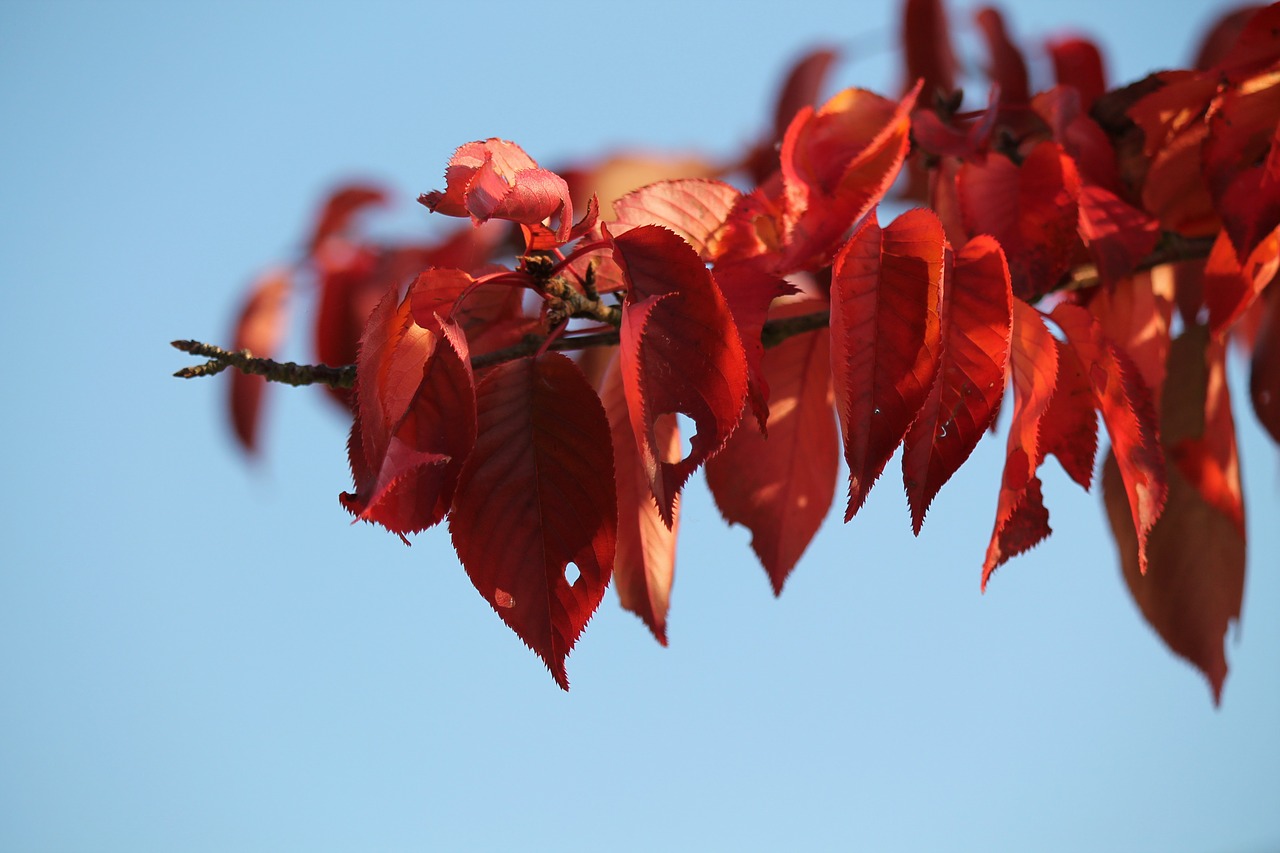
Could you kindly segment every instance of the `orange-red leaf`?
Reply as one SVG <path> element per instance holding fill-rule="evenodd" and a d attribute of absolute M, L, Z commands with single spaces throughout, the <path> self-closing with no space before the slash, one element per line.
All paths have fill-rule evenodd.
<path fill-rule="evenodd" d="M 762 433 L 767 431 L 770 387 L 762 367 L 762 359 L 765 353 L 761 338 L 763 327 L 768 317 L 770 306 L 775 299 L 795 292 L 795 288 L 785 280 L 769 272 L 762 263 L 747 261 L 717 265 L 713 274 L 714 280 L 724 297 L 739 333 L 747 363 L 749 383 L 749 401 Z"/>
<path fill-rule="evenodd" d="M 233 350 L 249 350 L 256 357 L 271 358 L 275 356 L 284 331 L 290 276 L 287 270 L 275 270 L 261 277 L 253 286 L 237 321 L 233 336 Z M 257 435 L 266 383 L 265 377 L 246 374 L 237 370 L 231 373 L 229 410 L 235 434 L 242 447 L 251 454 L 257 452 Z"/>
<path fill-rule="evenodd" d="M 984 163 L 966 162 L 958 175 L 958 189 L 965 226 L 971 234 L 989 233 L 998 240 L 1005 251 L 1011 274 L 1014 294 L 1024 299 L 1032 299 L 1052 289 L 1073 263 L 1079 244 L 1077 233 L 1080 180 L 1073 162 L 1056 143 L 1042 142 L 1031 152 L 1020 167 L 1001 154 L 990 154 Z"/>
<path fill-rule="evenodd" d="M 860 89 L 845 89 L 817 110 L 806 109 L 797 114 L 783 139 L 781 157 L 785 205 L 785 253 L 778 270 L 816 269 L 826 264 L 850 228 L 885 195 L 898 173 L 909 147 L 910 117 L 920 90 L 919 83 L 897 103 Z"/>
<path fill-rule="evenodd" d="M 474 586 L 500 617 L 543 660 L 559 685 L 568 690 L 565 660 L 603 596 L 615 559 L 617 512 L 609 422 L 597 395 L 571 360 L 557 352 L 501 364 L 487 373 L 477 389 L 478 435 L 475 448 L 460 472 L 449 528 L 458 554 Z"/>
<path fill-rule="evenodd" d="M 466 342 L 461 330 L 454 324 L 437 322 L 432 331 L 415 324 L 411 315 L 411 299 L 391 290 L 373 312 L 361 342 L 356 389 L 357 414 L 348 448 L 355 490 L 339 496 L 344 507 L 361 520 L 377 523 L 402 536 L 428 528 L 439 522 L 448 511 L 461 468 L 476 439 L 475 395 Z"/>
<path fill-rule="evenodd" d="M 384 203 L 386 199 L 385 193 L 379 188 L 365 185 L 349 185 L 338 188 L 330 195 L 318 218 L 307 247 L 314 253 L 328 238 L 343 234 L 356 214 L 367 207 Z"/>
<path fill-rule="evenodd" d="M 539 223 L 553 215 L 559 219 L 555 237 L 561 242 L 568 241 L 573 225 L 572 203 L 567 183 L 558 175 L 542 168 L 514 142 L 494 138 L 465 144 L 455 151 L 446 170 L 446 190 L 424 193 L 418 200 L 434 212 L 455 216 L 470 216 L 477 224 L 493 218 L 528 224 Z"/>
<path fill-rule="evenodd" d="M 1008 269 L 999 245 L 989 236 L 975 237 L 956 256 L 941 297 L 941 347 L 938 375 L 904 441 L 902 464 L 906 492 L 911 509 L 913 529 L 917 536 L 933 497 L 973 451 L 994 416 L 1003 391 L 1012 324 L 1012 299 Z"/>
<path fill-rule="evenodd" d="M 1097 320 L 1104 335 L 1119 346 L 1135 364 L 1144 383 L 1151 392 L 1153 409 L 1159 411 L 1160 395 L 1165 382 L 1166 365 L 1170 343 L 1173 306 L 1172 279 L 1162 276 L 1159 280 L 1149 272 L 1143 272 L 1119 282 L 1114 288 L 1098 288 L 1088 307 Z"/>
<path fill-rule="evenodd" d="M 984 591 L 994 570 L 1010 558 L 1031 548 L 1051 533 L 1036 471 L 1042 456 L 1039 447 L 1040 422 L 1051 405 L 1059 370 L 1058 347 L 1037 310 L 1016 297 L 1013 301 L 1013 318 L 1010 360 L 1010 375 L 1014 398 L 1014 410 L 1008 438 L 1006 459 L 997 506 L 996 519 L 983 566 L 981 586 Z"/>
<path fill-rule="evenodd" d="M 658 511 L 631 424 L 619 362 L 616 354 L 605 375 L 601 396 L 611 429 L 617 492 L 618 519 L 616 556 L 613 568 L 613 582 L 623 608 L 637 614 L 663 646 L 667 644 L 666 622 L 673 580 L 679 517 L 678 504 L 673 510 L 672 526 L 668 528 Z M 655 429 L 658 450 L 664 457 L 678 455 L 681 446 L 675 418 L 660 420 Z"/>
<path fill-rule="evenodd" d="M 676 496 L 688 477 L 726 442 L 740 421 L 748 388 L 747 365 L 743 347 L 729 307 L 711 275 L 695 251 L 676 234 L 658 226 L 645 225 L 612 238 L 614 258 L 624 272 L 628 286 L 621 327 L 621 357 L 624 385 L 632 424 L 651 487 L 666 524 L 673 524 Z M 662 456 L 654 425 L 663 414 L 689 415 L 696 427 L 688 457 L 677 461 Z"/>
<path fill-rule="evenodd" d="M 660 225 L 671 230 L 692 246 L 699 255 L 705 256 L 708 240 L 721 227 L 741 193 L 737 188 L 723 182 L 706 179 L 684 179 L 656 183 L 631 192 L 612 202 L 619 222 L 610 224 L 610 233 L 617 235 L 639 225 Z"/>
<path fill-rule="evenodd" d="M 737 429 L 723 450 L 707 463 L 707 481 L 720 512 L 730 524 L 742 524 L 752 532 L 752 547 L 765 569 L 776 594 L 780 594 L 785 581 L 829 511 L 838 475 L 839 441 L 835 419 L 828 329 L 794 336 L 765 352 L 762 369 L 771 389 L 767 440 L 757 429 Z M 773 316 L 784 317 L 823 309 L 822 301 L 794 302 Z"/>
<path fill-rule="evenodd" d="M 845 521 L 855 514 L 921 408 L 937 372 L 941 341 L 939 313 L 946 244 L 940 221 L 929 210 L 910 210 L 882 230 L 873 212 L 836 257 L 831 286 L 831 361 L 846 459 L 850 469 L 850 494 Z"/>
<path fill-rule="evenodd" d="M 1145 618 L 1174 652 L 1194 663 L 1208 678 L 1217 703 L 1228 668 L 1222 645 L 1230 623 L 1239 619 L 1245 572 L 1245 541 L 1243 511 L 1235 436 L 1223 366 L 1223 346 L 1212 342 L 1203 328 L 1193 328 L 1174 342 L 1169 361 L 1169 382 L 1162 413 L 1163 438 L 1170 455 L 1168 499 L 1164 511 L 1146 538 L 1147 568 L 1142 565 L 1143 544 L 1134 529 L 1121 468 L 1110 455 L 1103 472 L 1103 490 L 1108 515 L 1119 550 L 1124 577 Z"/>
<path fill-rule="evenodd" d="M 1235 247 L 1226 230 L 1220 231 L 1204 267 L 1203 297 L 1209 312 L 1209 327 L 1215 335 L 1221 335 L 1236 322 L 1275 277 L 1280 267 L 1280 227 L 1254 247 L 1243 265 L 1239 259 Z"/>
<path fill-rule="evenodd" d="M 1154 249 L 1159 237 L 1159 225 L 1152 217 L 1125 202 L 1109 190 L 1086 183 L 1079 192 L 1079 233 L 1092 256 L 1104 283 L 1114 285 L 1133 272 L 1141 261 Z"/>
<path fill-rule="evenodd" d="M 1091 487 L 1093 467 L 1097 452 L 1097 415 L 1093 390 L 1083 365 L 1072 347 L 1053 338 L 1054 347 L 1057 353 L 1057 379 L 1050 403 L 1039 421 L 1037 461 L 1040 465 L 1050 453 L 1057 457 L 1065 472 L 1086 491 Z"/>
<path fill-rule="evenodd" d="M 1100 326 L 1084 308 L 1061 303 L 1051 315 L 1082 362 L 1094 393 L 1096 403 L 1108 431 L 1129 501 L 1138 543 L 1138 565 L 1144 573 L 1147 565 L 1146 544 L 1148 535 L 1163 509 L 1167 492 L 1164 456 L 1157 439 L 1157 424 L 1150 393 L 1131 359 L 1102 333 Z"/>

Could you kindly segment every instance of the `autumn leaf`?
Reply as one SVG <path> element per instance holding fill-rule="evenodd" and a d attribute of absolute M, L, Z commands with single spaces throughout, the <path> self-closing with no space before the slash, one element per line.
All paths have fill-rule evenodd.
<path fill-rule="evenodd" d="M 723 182 L 706 179 L 685 179 L 659 182 L 633 191 L 613 201 L 618 223 L 610 223 L 610 233 L 616 236 L 639 225 L 659 225 L 671 230 L 692 246 L 699 255 L 706 256 L 707 242 L 723 224 L 741 193 L 737 188 Z"/>
<path fill-rule="evenodd" d="M 896 103 L 861 89 L 845 89 L 817 110 L 807 109 L 797 114 L 782 142 L 781 159 L 783 187 L 785 252 L 774 268 L 781 272 L 818 268 L 828 263 L 846 233 L 884 196 L 898 174 L 909 147 L 910 117 L 920 90 L 919 83 Z"/>
<path fill-rule="evenodd" d="M 739 334 L 747 364 L 749 384 L 748 392 L 750 405 L 762 433 L 767 433 L 770 387 L 761 363 L 765 352 L 762 340 L 762 332 L 774 299 L 795 293 L 795 288 L 785 280 L 771 273 L 763 263 L 748 261 L 735 263 L 718 264 L 713 273 L 713 277 L 724 298 Z"/>
<path fill-rule="evenodd" d="M 540 223 L 551 216 L 559 217 L 555 236 L 562 243 L 568 241 L 573 225 L 573 210 L 568 185 L 559 175 L 539 167 L 536 162 L 515 143 L 495 138 L 465 144 L 455 151 L 446 170 L 446 190 L 424 193 L 418 201 L 434 212 L 452 216 L 469 216 L 478 224 L 493 218 L 528 224 Z"/>
<path fill-rule="evenodd" d="M 640 226 L 612 239 L 614 258 L 624 272 L 628 286 L 621 327 L 621 359 L 624 385 L 633 428 L 649 481 L 665 523 L 673 524 L 675 499 L 689 475 L 722 447 L 740 421 L 748 388 L 746 356 L 728 305 L 697 253 L 674 233 L 655 225 Z M 689 415 L 696 427 L 688 457 L 680 460 L 665 459 L 658 451 L 657 422 L 661 416 L 678 413 Z"/>
<path fill-rule="evenodd" d="M 1208 678 L 1217 704 L 1228 669 L 1223 649 L 1224 637 L 1231 623 L 1239 620 L 1245 573 L 1245 533 L 1239 468 L 1221 344 L 1211 342 L 1204 327 L 1193 327 L 1173 343 L 1168 366 L 1169 378 L 1161 420 L 1164 444 L 1169 453 L 1168 499 L 1163 512 L 1145 538 L 1146 567 L 1142 560 L 1143 544 L 1129 512 L 1126 484 L 1114 454 L 1109 456 L 1103 470 L 1103 491 L 1107 513 L 1119 551 L 1124 577 L 1142 613 L 1172 651 L 1192 662 Z"/>
<path fill-rule="evenodd" d="M 1239 319 L 1276 276 L 1280 266 L 1280 226 L 1254 248 L 1244 263 L 1240 262 L 1236 249 L 1226 230 L 1219 232 L 1204 266 L 1204 301 L 1209 313 L 1209 326 L 1214 335 L 1221 335 Z"/>
<path fill-rule="evenodd" d="M 768 438 L 755 429 L 738 428 L 722 451 L 707 463 L 707 482 L 719 510 L 728 523 L 745 525 L 752 533 L 752 547 L 767 572 L 775 595 L 780 595 L 786 579 L 822 523 L 830 507 L 838 477 L 839 441 L 834 413 L 834 394 L 830 364 L 830 332 L 823 329 L 791 337 L 763 353 L 762 370 L 771 390 L 768 411 Z M 771 316 L 781 318 L 812 312 L 825 306 L 818 300 L 791 302 Z"/>
<path fill-rule="evenodd" d="M 1039 447 L 1040 423 L 1050 406 L 1058 379 L 1059 364 L 1057 343 L 1045 325 L 1039 311 L 1022 300 L 1014 297 L 1010 363 L 1010 381 L 1013 389 L 1014 407 L 1007 443 L 1006 458 L 997 505 L 996 520 L 983 565 L 981 587 L 984 591 L 995 569 L 1012 557 L 1029 549 L 1051 533 L 1036 470 L 1043 456 Z"/>
<path fill-rule="evenodd" d="M 929 210 L 910 210 L 882 230 L 873 212 L 837 256 L 833 270 L 831 292 L 831 362 L 846 459 L 850 470 L 849 500 L 845 516 L 846 522 L 862 507 L 868 492 L 919 412 L 937 372 L 941 343 L 939 315 L 946 244 L 940 221 Z"/>
<path fill-rule="evenodd" d="M 965 227 L 972 234 L 990 234 L 998 240 L 1005 252 L 1013 283 L 1013 294 L 1024 299 L 1032 299 L 1051 290 L 1072 266 L 1079 245 L 1077 200 L 1081 181 L 1072 162 L 1054 142 L 1042 142 L 1033 149 L 1019 167 L 1002 154 L 991 153 L 984 163 L 965 162 L 958 174 L 958 190 Z"/>
<path fill-rule="evenodd" d="M 233 350 L 247 350 L 257 357 L 268 358 L 274 357 L 283 337 L 291 275 L 287 270 L 275 270 L 262 276 L 254 283 L 238 318 L 233 335 Z M 258 451 L 257 438 L 263 397 L 266 389 L 266 379 L 234 370 L 230 383 L 229 409 L 235 434 L 243 449 L 252 455 Z"/>
<path fill-rule="evenodd" d="M 1148 535 L 1163 509 L 1167 492 L 1164 455 L 1157 439 L 1157 426 L 1150 393 L 1131 359 L 1103 334 L 1098 324 L 1085 309 L 1064 303 L 1057 306 L 1051 315 L 1080 359 L 1093 390 L 1096 404 L 1110 437 L 1132 513 L 1137 539 L 1138 566 L 1145 572 L 1147 564 L 1146 543 Z"/>
<path fill-rule="evenodd" d="M 940 94 L 949 95 L 955 87 L 954 79 L 958 66 L 951 43 L 945 10 L 941 0 L 907 0 L 903 4 L 903 22 L 901 33 L 906 70 L 904 89 L 908 89 L 919 80 L 923 81 L 922 90 L 928 100 Z"/>
<path fill-rule="evenodd" d="M 1151 395 L 1153 410 L 1160 410 L 1160 395 L 1165 384 L 1166 366 L 1170 344 L 1174 297 L 1170 280 L 1144 272 L 1120 281 L 1114 288 L 1098 287 L 1087 305 L 1106 338 L 1116 343 L 1133 362 Z"/>
<path fill-rule="evenodd" d="M 957 254 L 941 293 L 939 371 L 917 417 L 906 434 L 902 462 L 905 489 L 911 509 L 913 530 L 918 536 L 927 510 L 939 490 L 972 453 L 994 416 L 1003 391 L 1012 324 L 1012 299 L 1008 269 L 999 245 L 989 236 L 977 236 Z"/>
<path fill-rule="evenodd" d="M 975 21 L 986 42 L 990 61 L 987 73 L 990 78 L 1000 85 L 1003 99 L 1009 104 L 1026 104 L 1030 97 L 1027 70 L 1021 52 L 1008 36 L 1001 14 L 995 8 L 985 7 L 976 12 Z"/>
<path fill-rule="evenodd" d="M 605 374 L 601 396 L 611 430 L 617 491 L 618 520 L 616 557 L 613 567 L 613 582 L 623 608 L 636 614 L 649 628 L 661 645 L 667 645 L 667 616 L 673 580 L 679 519 L 679 504 L 673 507 L 671 528 L 665 524 L 655 502 L 630 419 L 619 360 L 615 355 Z M 661 420 L 655 425 L 656 448 L 666 459 L 680 454 L 680 438 L 675 418 Z"/>
<path fill-rule="evenodd" d="M 308 243 L 309 251 L 313 253 L 329 238 L 342 235 L 359 212 L 370 206 L 384 204 L 386 200 L 386 193 L 379 188 L 365 185 L 349 185 L 338 188 L 330 195 L 319 216 Z"/>
<path fill-rule="evenodd" d="M 544 661 L 559 686 L 568 690 L 565 660 L 604 595 L 615 559 L 617 512 L 609 422 L 597 395 L 571 360 L 555 352 L 501 364 L 486 374 L 476 391 L 478 435 L 474 449 L 461 470 L 449 524 L 453 543 L 472 583 L 503 621 Z"/>
<path fill-rule="evenodd" d="M 356 491 L 340 495 L 341 504 L 358 519 L 376 523 L 401 536 L 428 528 L 439 522 L 448 511 L 461 468 L 476 438 L 475 396 L 466 341 L 458 326 L 437 320 L 431 330 L 413 322 L 410 296 L 400 299 L 395 289 L 389 291 L 371 316 L 361 343 L 356 386 L 357 415 L 348 449 Z"/>
<path fill-rule="evenodd" d="M 1086 38 L 1073 36 L 1049 41 L 1047 47 L 1053 64 L 1056 82 L 1060 85 L 1070 86 L 1078 91 L 1082 108 L 1087 111 L 1106 90 L 1106 76 L 1101 53 L 1095 44 Z"/>
<path fill-rule="evenodd" d="M 1098 447 L 1097 441 L 1098 421 L 1093 388 L 1078 355 L 1071 346 L 1053 338 L 1054 348 L 1057 355 L 1057 379 L 1049 405 L 1039 420 L 1037 447 L 1037 465 L 1042 464 L 1049 454 L 1055 455 L 1067 475 L 1088 492 L 1092 483 L 1093 469 Z"/>
<path fill-rule="evenodd" d="M 1273 285 L 1264 296 L 1263 305 L 1257 306 L 1263 313 L 1250 366 L 1250 395 L 1254 411 L 1260 422 L 1276 443 L 1280 445 L 1280 287 Z"/>

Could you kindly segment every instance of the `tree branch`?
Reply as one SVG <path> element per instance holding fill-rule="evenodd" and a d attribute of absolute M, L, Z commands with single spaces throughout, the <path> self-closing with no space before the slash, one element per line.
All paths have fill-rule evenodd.
<path fill-rule="evenodd" d="M 232 351 L 194 340 L 176 340 L 171 345 L 180 350 L 210 360 L 175 372 L 175 377 L 188 378 L 216 375 L 229 367 L 276 382 L 297 386 L 319 384 L 335 388 L 353 388 L 356 375 L 356 366 L 302 365 L 255 357 L 248 350 Z M 560 305 L 553 311 L 566 317 L 589 318 L 616 327 L 609 331 L 559 337 L 547 344 L 546 349 L 559 352 L 618 345 L 621 309 L 582 293 L 564 280 L 553 278 L 540 282 L 542 292 Z M 1162 264 L 1207 257 L 1212 247 L 1213 238 L 1187 238 L 1171 233 L 1165 233 L 1156 249 L 1136 267 L 1140 272 Z M 796 335 L 827 327 L 830 320 L 827 310 L 769 321 L 762 328 L 761 341 L 765 348 L 771 348 Z M 472 370 L 478 370 L 535 354 L 547 341 L 547 335 L 526 335 L 519 343 L 471 357 Z M 1055 290 L 1079 290 L 1100 284 L 1098 269 L 1090 263 L 1073 270 Z"/>

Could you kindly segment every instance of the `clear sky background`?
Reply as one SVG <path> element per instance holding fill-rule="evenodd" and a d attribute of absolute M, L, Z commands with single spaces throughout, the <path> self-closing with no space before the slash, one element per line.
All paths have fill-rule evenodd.
<path fill-rule="evenodd" d="M 798 52 L 821 41 L 847 50 L 833 83 L 898 91 L 895 7 L 844 3 L 148 3 L 3 0 L 0 6 L 0 372 L 3 376 L 0 543 L 0 851 L 865 849 L 1023 851 L 1278 851 L 1280 846 L 1280 458 L 1238 396 L 1251 542 L 1245 608 L 1220 709 L 1200 675 L 1169 653 L 1141 619 L 1123 584 L 1099 502 L 1053 472 L 1045 487 L 1056 533 L 1045 545 L 1005 566 L 980 596 L 979 570 L 994 515 L 1004 436 L 985 442 L 939 497 L 917 541 L 892 473 L 849 526 L 833 515 L 776 601 L 741 529 L 723 526 L 699 478 L 687 493 L 667 650 L 609 594 L 569 661 L 568 695 L 474 592 L 440 529 L 418 537 L 410 549 L 379 528 L 351 525 L 336 496 L 348 486 L 344 425 L 318 391 L 278 389 L 270 401 L 264 464 L 247 466 L 229 441 L 222 380 L 180 382 L 169 375 L 189 362 L 166 343 L 184 336 L 226 343 L 242 288 L 263 266 L 294 253 L 328 187 L 351 176 L 375 179 L 399 193 L 389 229 L 434 228 L 415 196 L 436 187 L 456 145 L 492 135 L 515 139 L 547 166 L 630 146 L 727 154 L 755 137 L 768 119 L 779 77 Z M 1107 50 L 1113 82 L 1184 64 L 1212 10 L 1201 2 L 1034 1 L 1005 6 L 1015 35 L 1028 46 L 1071 26 L 1097 35 Z M 306 357 L 301 317 L 289 356 Z M 971 7 L 952 7 L 961 35 Z"/>

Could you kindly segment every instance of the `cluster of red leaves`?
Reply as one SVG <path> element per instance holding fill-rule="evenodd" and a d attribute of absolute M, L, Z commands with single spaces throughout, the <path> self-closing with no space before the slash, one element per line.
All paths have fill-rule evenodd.
<path fill-rule="evenodd" d="M 1217 699 L 1227 670 L 1221 641 L 1242 600 L 1246 527 L 1224 355 L 1230 337 L 1251 353 L 1250 397 L 1260 422 L 1280 442 L 1280 132 L 1280 5 L 1228 17 L 1206 40 L 1196 69 L 1163 73 L 1108 91 L 1099 50 L 1079 37 L 1048 44 L 1057 85 L 1033 94 L 1025 62 L 994 8 L 974 18 L 989 53 L 986 107 L 963 113 L 949 28 L 938 0 L 907 0 L 905 14 L 907 88 L 898 100 L 851 88 L 815 104 L 837 55 L 820 50 L 799 61 L 783 86 L 771 132 L 735 165 L 695 164 L 677 179 L 650 163 L 616 162 L 558 173 L 542 168 L 514 142 L 492 139 L 464 144 L 449 160 L 443 188 L 418 199 L 433 212 L 471 219 L 475 225 L 429 246 L 382 246 L 352 236 L 353 217 L 383 194 L 356 186 L 333 195 L 309 240 L 306 265 L 318 283 L 315 352 L 323 363 L 357 365 L 355 392 L 334 392 L 355 417 L 348 446 L 354 486 L 340 501 L 355 516 L 405 537 L 447 519 L 459 559 L 479 592 L 567 689 L 565 660 L 612 579 L 620 599 L 665 645 L 681 488 L 700 467 L 726 520 L 744 525 L 777 594 L 830 509 L 842 452 L 848 468 L 847 522 L 898 450 L 913 529 L 918 533 L 931 502 L 993 424 L 1007 387 L 1012 389 L 1006 459 L 981 580 L 1051 532 L 1038 470 L 1050 454 L 1086 490 L 1097 458 L 1099 414 L 1109 440 L 1102 489 L 1127 580 L 1145 616 L 1171 647 L 1206 672 Z M 252 293 L 238 327 L 237 344 L 265 356 L 276 351 L 290 276 L 274 272 Z M 253 450 L 261 380 L 236 376 L 231 399 L 237 434 Z M 882 224 L 880 205 L 891 193 L 926 204 Z M 626 193 L 614 188 L 639 172 L 651 179 Z M 694 427 L 683 451 L 676 415 Z M 709 176 L 746 175 L 747 189 Z"/>

